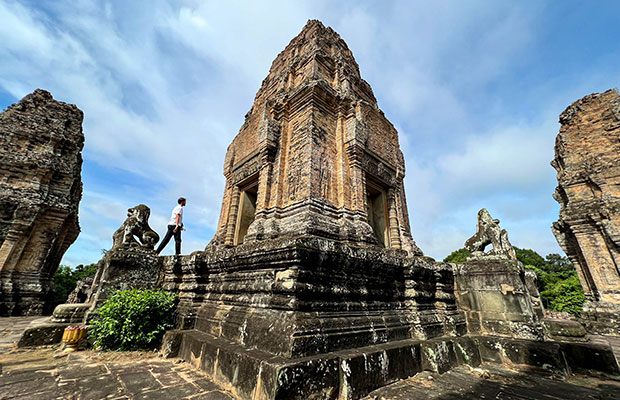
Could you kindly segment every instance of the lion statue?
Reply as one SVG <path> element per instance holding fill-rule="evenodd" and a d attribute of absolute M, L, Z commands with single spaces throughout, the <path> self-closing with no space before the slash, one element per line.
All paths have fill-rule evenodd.
<path fill-rule="evenodd" d="M 516 255 L 514 250 L 508 239 L 508 235 L 506 230 L 499 227 L 500 219 L 493 219 L 487 210 L 484 208 L 478 212 L 477 223 L 477 232 L 465 242 L 465 248 L 471 252 L 473 256 L 490 255 L 502 256 L 511 259 L 516 259 Z M 485 249 L 490 243 L 494 248 L 487 253 L 483 253 Z"/>
<path fill-rule="evenodd" d="M 149 227 L 148 221 L 150 214 L 150 208 L 143 204 L 141 204 L 128 209 L 127 219 L 123 223 L 113 234 L 113 244 L 112 249 L 123 247 L 141 247 L 149 249 L 153 249 L 155 245 L 159 240 L 159 235 Z"/>

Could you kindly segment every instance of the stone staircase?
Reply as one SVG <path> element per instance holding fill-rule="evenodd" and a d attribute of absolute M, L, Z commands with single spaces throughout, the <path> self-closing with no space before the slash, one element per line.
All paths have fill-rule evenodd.
<path fill-rule="evenodd" d="M 611 346 L 617 363 L 620 367 L 620 337 L 614 336 L 607 336 L 591 335 L 590 338 L 590 343 L 607 343 Z"/>

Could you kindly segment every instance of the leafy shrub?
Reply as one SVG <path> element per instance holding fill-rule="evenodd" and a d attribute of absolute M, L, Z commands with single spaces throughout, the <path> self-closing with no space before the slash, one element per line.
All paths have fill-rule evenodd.
<path fill-rule="evenodd" d="M 57 304 L 61 304 L 65 302 L 71 292 L 75 289 L 78 280 L 87 277 L 94 277 L 97 270 L 97 264 L 90 264 L 85 266 L 80 264 L 74 269 L 65 265 L 61 265 L 58 269 L 54 278 L 55 287 L 54 296 L 54 302 Z"/>
<path fill-rule="evenodd" d="M 174 317 L 173 313 L 178 298 L 176 294 L 171 294 L 164 291 L 158 291 L 133 289 L 126 291 L 119 291 L 113 292 L 109 299 L 98 309 L 98 316 L 92 323 L 90 331 L 94 340 L 94 346 L 106 350 L 124 350 L 153 349 L 159 345 L 165 331 L 173 327 Z"/>

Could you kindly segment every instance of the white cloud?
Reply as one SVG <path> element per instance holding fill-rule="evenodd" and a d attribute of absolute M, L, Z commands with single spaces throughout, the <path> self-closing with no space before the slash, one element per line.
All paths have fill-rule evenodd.
<path fill-rule="evenodd" d="M 472 135 L 467 138 L 461 151 L 446 154 L 437 160 L 438 171 L 450 185 L 460 185 L 468 191 L 508 190 L 516 186 L 526 188 L 534 186 L 538 184 L 552 173 L 549 163 L 553 156 L 553 138 L 547 132 L 553 132 L 553 128 L 532 130 L 528 127 L 524 129 L 517 126 L 511 126 L 498 133 L 489 133 L 481 135 Z"/>
<path fill-rule="evenodd" d="M 498 81 L 521 85 L 521 78 L 512 76 L 515 66 L 525 66 L 541 37 L 540 23 L 548 10 L 535 3 L 444 2 L 438 3 L 403 1 L 385 2 L 273 1 L 269 2 L 151 1 L 148 8 L 139 3 L 120 1 L 93 2 L 89 1 L 17 2 L 0 0 L 0 88 L 19 99 L 38 87 L 50 90 L 57 99 L 77 104 L 85 113 L 85 193 L 81 208 L 82 235 L 66 256 L 67 261 L 99 256 L 98 249 L 111 244 L 111 234 L 123 220 L 127 208 L 143 202 L 152 208 L 152 227 L 163 235 L 170 209 L 179 195 L 187 196 L 186 218 L 188 227 L 184 247 L 187 251 L 202 249 L 215 229 L 224 185 L 222 166 L 226 148 L 237 132 L 273 59 L 311 18 L 319 18 L 339 32 L 355 54 L 363 77 L 371 84 L 386 116 L 398 127 L 407 165 L 406 187 L 414 237 L 426 253 L 440 258 L 461 246 L 474 227 L 477 209 L 487 206 L 508 230 L 515 244 L 532 243 L 540 252 L 558 251 L 548 227 L 558 212 L 550 196 L 556 183 L 550 165 L 559 112 L 574 99 L 609 81 L 592 72 L 573 85 L 567 85 L 559 79 L 525 94 L 531 96 L 516 104 L 509 89 L 498 90 Z"/>
<path fill-rule="evenodd" d="M 466 239 L 474 233 L 476 213 L 481 208 L 487 208 L 494 217 L 502 219 L 502 227 L 508 230 L 513 244 L 522 247 L 536 243 L 535 248 L 544 253 L 560 251 L 548 227 L 557 217 L 558 205 L 551 197 L 555 184 L 555 172 L 549 164 L 553 156 L 553 146 L 557 125 L 550 113 L 542 113 L 542 121 L 530 124 L 506 124 L 490 131 L 470 135 L 464 138 L 462 147 L 445 153 L 424 167 L 409 158 L 406 185 L 412 219 L 414 237 L 426 253 L 438 258 L 443 258 L 452 251 L 462 247 Z"/>

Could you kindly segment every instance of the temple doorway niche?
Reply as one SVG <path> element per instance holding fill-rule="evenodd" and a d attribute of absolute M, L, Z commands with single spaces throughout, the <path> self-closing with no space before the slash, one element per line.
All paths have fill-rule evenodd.
<path fill-rule="evenodd" d="M 383 247 L 389 247 L 389 221 L 387 217 L 388 213 L 387 202 L 387 188 L 378 182 L 371 180 L 367 178 L 366 192 L 367 196 L 367 211 L 369 223 L 370 224 L 379 243 Z"/>
<path fill-rule="evenodd" d="M 243 240 L 247 233 L 249 225 L 254 221 L 256 209 L 258 182 L 258 177 L 255 177 L 241 187 L 239 205 L 239 210 L 237 219 L 236 230 L 234 245 L 243 244 Z"/>

